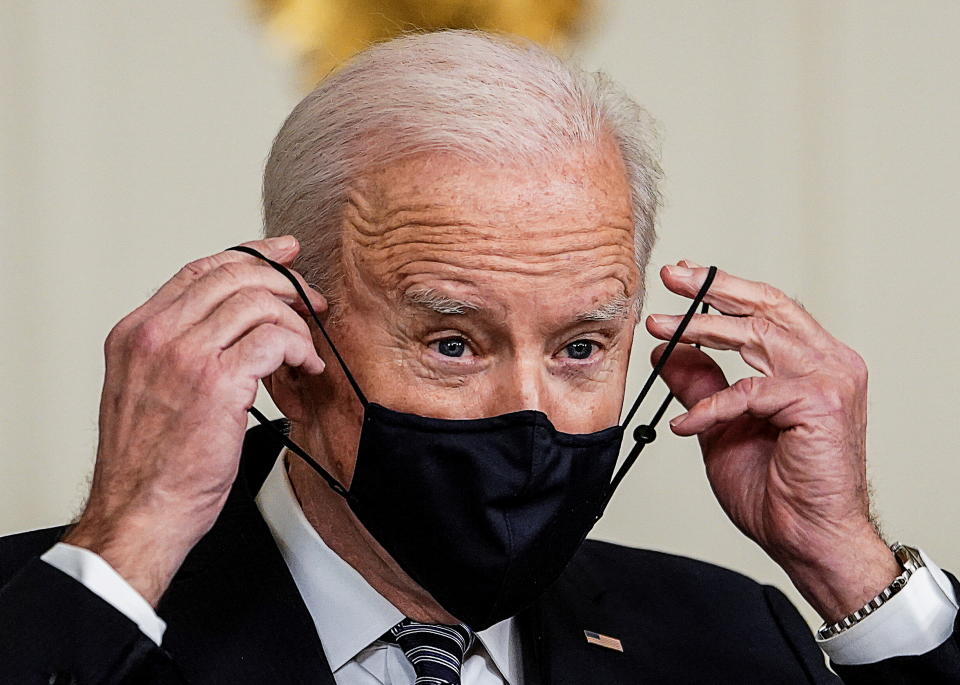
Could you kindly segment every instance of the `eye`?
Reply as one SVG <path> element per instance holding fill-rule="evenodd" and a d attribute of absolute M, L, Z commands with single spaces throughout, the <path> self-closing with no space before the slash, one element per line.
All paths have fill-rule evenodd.
<path fill-rule="evenodd" d="M 448 337 L 435 342 L 437 351 L 442 355 L 450 357 L 462 357 L 467 348 L 465 339 L 460 337 Z"/>
<path fill-rule="evenodd" d="M 569 358 L 581 360 L 589 358 L 597 346 L 594 342 L 587 340 L 577 340 L 568 344 L 564 349 Z"/>

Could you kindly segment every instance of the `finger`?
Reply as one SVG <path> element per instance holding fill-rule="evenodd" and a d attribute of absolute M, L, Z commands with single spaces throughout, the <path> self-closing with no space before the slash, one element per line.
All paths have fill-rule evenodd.
<path fill-rule="evenodd" d="M 701 345 L 718 350 L 737 350 L 747 364 L 766 375 L 794 375 L 809 371 L 803 352 L 803 346 L 792 336 L 766 319 L 755 317 L 732 317 L 720 315 L 699 314 L 693 316 L 680 338 L 681 342 Z M 647 330 L 654 336 L 666 340 L 670 339 L 682 320 L 682 316 L 654 314 L 648 317 L 645 322 Z"/>
<path fill-rule="evenodd" d="M 778 289 L 766 283 L 748 280 L 718 270 L 713 282 L 704 298 L 705 302 L 724 314 L 739 316 L 754 316 L 767 319 L 784 329 L 795 333 L 798 337 L 816 339 L 825 333 L 822 327 L 801 305 Z M 680 265 L 668 265 L 661 268 L 660 275 L 667 288 L 676 293 L 691 298 L 695 297 L 707 276 L 708 269 L 700 267 L 692 268 Z"/>
<path fill-rule="evenodd" d="M 237 373 L 259 380 L 273 373 L 283 364 L 292 367 L 298 367 L 310 374 L 320 374 L 325 368 L 311 341 L 283 327 L 273 324 L 261 324 L 241 338 L 232 346 L 222 352 L 220 357 L 223 362 Z"/>
<path fill-rule="evenodd" d="M 807 393 L 801 381 L 793 379 L 749 377 L 740 380 L 729 387 L 700 400 L 685 414 L 674 418 L 670 424 L 674 434 L 688 436 L 702 433 L 721 423 L 732 421 L 744 415 L 766 419 L 774 426 L 783 429 L 792 427 L 793 408 L 800 404 Z"/>
<path fill-rule="evenodd" d="M 254 263 L 228 262 L 209 272 L 187 289 L 170 307 L 167 313 L 173 325 L 182 327 L 192 325 L 206 318 L 226 299 L 244 290 L 250 289 L 266 291 L 305 316 L 307 311 L 295 287 L 287 277 L 265 263 Z M 301 275 L 291 270 L 297 281 L 307 294 L 314 309 L 319 313 L 326 310 L 327 304 L 322 295 L 308 285 Z"/>
<path fill-rule="evenodd" d="M 264 263 L 255 257 L 241 252 L 227 250 L 192 261 L 184 266 L 157 290 L 152 297 L 131 314 L 131 318 L 138 319 L 147 318 L 168 307 L 193 283 L 220 266 L 230 263 Z M 242 244 L 257 250 L 269 258 L 286 265 L 290 264 L 300 251 L 299 242 L 292 236 L 279 236 L 271 238 L 246 242 Z"/>
<path fill-rule="evenodd" d="M 689 409 L 704 398 L 729 387 L 723 372 L 714 360 L 702 351 L 687 345 L 677 345 L 662 371 L 661 376 L 668 387 L 685 408 Z M 667 345 L 660 345 L 651 352 L 651 363 L 655 366 Z"/>
<path fill-rule="evenodd" d="M 234 344 L 249 331 L 263 324 L 275 324 L 307 339 L 312 339 L 308 323 L 289 306 L 280 300 L 272 293 L 264 289 L 246 288 L 230 295 L 213 310 L 210 315 L 193 327 L 186 337 L 196 341 L 198 345 L 206 346 L 215 345 L 220 352 Z"/>

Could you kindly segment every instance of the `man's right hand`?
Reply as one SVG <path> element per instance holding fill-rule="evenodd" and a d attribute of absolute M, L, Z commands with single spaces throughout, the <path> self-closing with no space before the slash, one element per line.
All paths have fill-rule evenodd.
<path fill-rule="evenodd" d="M 316 352 L 306 320 L 306 309 L 289 280 L 260 259 L 235 251 L 227 251 L 189 263 L 142 305 L 120 321 L 110 333 L 105 342 L 106 372 L 100 407 L 98 449 L 91 492 L 83 514 L 62 541 L 94 551 L 114 567 L 148 602 L 155 607 L 188 552 L 214 524 L 235 478 L 249 409 L 256 396 L 259 381 L 284 364 L 310 374 L 321 374 L 325 365 Z M 299 244 L 290 236 L 244 243 L 276 261 L 288 266 L 299 251 Z M 318 313 L 326 309 L 326 300 L 296 275 Z"/>

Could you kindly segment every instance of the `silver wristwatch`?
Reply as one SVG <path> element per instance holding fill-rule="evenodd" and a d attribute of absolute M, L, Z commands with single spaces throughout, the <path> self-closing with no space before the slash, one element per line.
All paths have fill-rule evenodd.
<path fill-rule="evenodd" d="M 834 623 L 821 625 L 817 632 L 817 637 L 822 640 L 836 636 L 855 625 L 871 614 L 906 586 L 909 579 L 913 574 L 925 565 L 917 549 L 895 542 L 890 547 L 902 569 L 902 573 L 893 580 L 891 584 L 864 606 Z"/>

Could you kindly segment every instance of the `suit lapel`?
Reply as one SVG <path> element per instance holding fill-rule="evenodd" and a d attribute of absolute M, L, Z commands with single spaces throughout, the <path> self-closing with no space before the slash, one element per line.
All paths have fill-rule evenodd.
<path fill-rule="evenodd" d="M 285 563 L 253 499 L 282 448 L 263 428 L 257 427 L 246 432 L 239 474 L 217 523 L 188 556 L 157 610 L 168 625 L 162 646 L 177 660 L 189 682 L 220 683 L 276 682 L 335 685 L 312 620 Z"/>
<path fill-rule="evenodd" d="M 524 659 L 525 685 L 572 685 L 586 682 L 609 683 L 644 683 L 643 665 L 655 663 L 655 656 L 640 639 L 621 607 L 608 606 L 608 597 L 604 587 L 578 555 L 570 563 L 561 577 L 537 601 L 518 616 Z M 589 643 L 584 633 L 585 629 L 622 640 L 623 652 Z"/>

